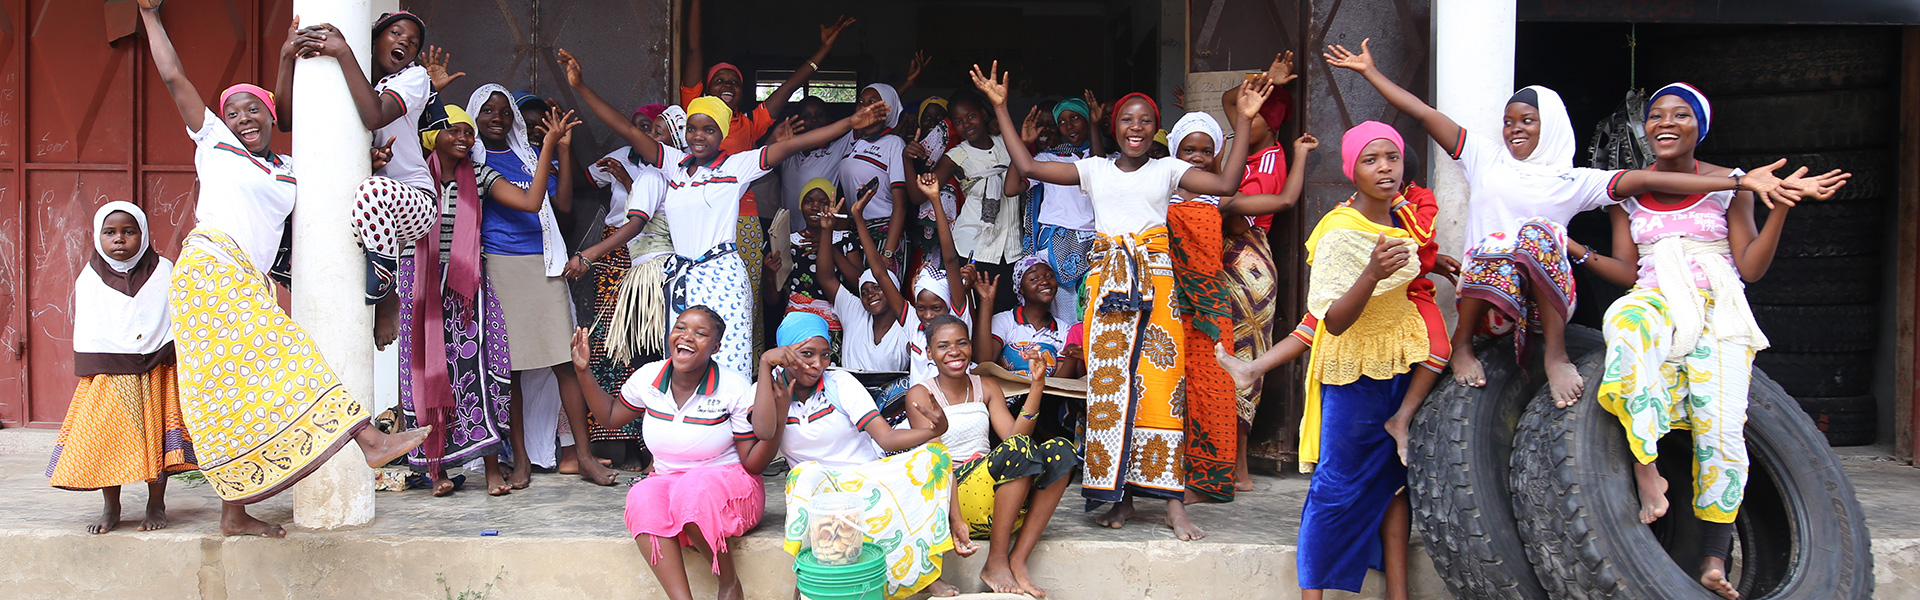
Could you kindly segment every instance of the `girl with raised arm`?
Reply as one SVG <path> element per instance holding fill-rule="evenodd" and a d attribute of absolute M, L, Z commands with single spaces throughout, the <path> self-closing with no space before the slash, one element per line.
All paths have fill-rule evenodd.
<path fill-rule="evenodd" d="M 373 429 L 366 409 L 343 388 L 304 331 L 282 311 L 264 270 L 272 263 L 288 216 L 294 208 L 296 184 L 289 160 L 270 149 L 277 117 L 272 94 L 252 84 L 233 85 L 221 94 L 218 113 L 204 104 L 161 24 L 157 0 L 141 0 L 141 14 L 157 69 L 196 147 L 195 170 L 199 183 L 195 229 L 187 236 L 168 288 L 179 370 L 181 411 L 193 439 L 200 468 L 223 503 L 220 529 L 227 535 L 285 536 L 283 528 L 250 517 L 243 506 L 277 495 L 311 473 L 350 441 L 358 443 L 370 467 L 383 466 L 423 442 L 430 431 L 424 428 L 390 436 Z M 291 25 L 283 56 L 297 56 L 320 42 L 296 27 Z"/>
<path fill-rule="evenodd" d="M 1724 191 L 1692 195 L 1645 193 L 1609 208 L 1613 226 L 1613 256 L 1598 254 L 1577 243 L 1568 244 L 1571 257 L 1608 281 L 1632 289 L 1608 308 L 1604 317 L 1608 369 L 1599 383 L 1596 400 L 1620 419 L 1636 462 L 1634 470 L 1641 502 L 1640 521 L 1649 524 L 1668 513 L 1667 484 L 1656 465 L 1659 440 L 1674 427 L 1688 429 L 1694 440 L 1693 514 L 1703 522 L 1704 549 L 1699 582 L 1729 600 L 1738 596 L 1726 569 L 1736 520 L 1750 469 L 1743 433 L 1753 356 L 1769 344 L 1747 305 L 1742 282 L 1756 281 L 1768 271 L 1793 201 L 1772 198 L 1764 227 L 1755 227 L 1755 195 Z M 1724 177 L 1741 175 L 1742 170 L 1698 161 L 1694 152 L 1711 127 L 1712 105 L 1700 91 L 1682 82 L 1656 90 L 1648 101 L 1644 128 L 1657 160 L 1648 170 Z M 1801 199 L 1824 200 L 1845 183 L 1845 175 L 1836 171 L 1817 178 L 1821 186 Z"/>
<path fill-rule="evenodd" d="M 1015 196 L 1031 190 L 1030 202 L 1037 204 L 1035 244 L 1046 252 L 1047 262 L 1059 286 L 1054 308 L 1057 314 L 1079 313 L 1080 290 L 1089 266 L 1089 254 L 1096 238 L 1093 209 L 1085 193 L 1078 187 L 1043 183 L 1020 176 L 1016 170 L 1005 179 L 1005 194 Z M 1086 90 L 1081 98 L 1066 98 L 1056 103 L 1050 111 L 1060 142 L 1056 145 L 1042 148 L 1033 156 L 1036 161 L 1070 163 L 1092 156 L 1106 156 L 1102 136 L 1096 127 L 1104 121 L 1105 112 L 1090 90 Z M 1039 144 L 1041 114 L 1036 106 L 1027 116 L 1020 133 L 1023 143 Z"/>
<path fill-rule="evenodd" d="M 779 450 L 776 440 L 758 438 L 751 420 L 756 396 L 752 382 L 718 364 L 714 356 L 729 326 L 713 309 L 698 304 L 680 312 L 668 337 L 669 358 L 641 367 L 618 391 L 618 399 L 597 385 L 586 386 L 587 403 L 613 429 L 643 419 L 644 436 L 654 456 L 654 473 L 630 487 L 624 512 L 626 526 L 669 599 L 688 600 L 693 597 L 680 547 L 691 547 L 711 558 L 711 570 L 718 576 L 719 598 L 745 599 L 728 543 L 757 526 L 765 509 L 765 491 L 758 476 Z M 573 335 L 572 363 L 578 379 L 591 382 L 589 331 L 580 327 Z"/>
<path fill-rule="evenodd" d="M 1116 529 L 1132 516 L 1131 495 L 1142 494 L 1167 500 L 1167 522 L 1182 540 L 1201 535 L 1189 520 L 1183 503 L 1187 482 L 1181 452 L 1186 425 L 1174 403 L 1184 374 L 1185 329 L 1173 309 L 1175 281 L 1167 227 L 1168 204 L 1176 189 L 1222 197 L 1236 193 L 1245 168 L 1247 122 L 1274 87 L 1263 74 L 1249 82 L 1246 102 L 1234 123 L 1236 133 L 1219 173 L 1207 172 L 1175 158 L 1148 158 L 1160 122 L 1157 104 L 1143 94 L 1131 94 L 1116 102 L 1109 118 L 1121 149 L 1119 158 L 1091 157 L 1072 163 L 1038 162 L 1019 144 L 1006 145 L 1014 168 L 1029 178 L 1046 183 L 1080 186 L 1091 200 L 1100 239 L 1093 248 L 1094 266 L 1088 276 L 1087 346 L 1086 358 L 1089 381 L 1083 494 L 1094 503 L 1115 503 L 1114 509 L 1097 522 Z M 987 72 L 974 67 L 972 79 L 992 104 L 1002 131 L 1013 131 L 1015 126 L 1006 108 L 1007 77 L 998 73 L 996 64 Z"/>
<path fill-rule="evenodd" d="M 737 253 L 736 239 L 740 200 L 747 187 L 789 156 L 885 119 L 886 104 L 866 104 L 846 119 L 758 149 L 726 155 L 721 148 L 730 133 L 733 111 L 722 99 L 704 95 L 689 102 L 686 152 L 665 146 L 636 128 L 585 84 L 582 66 L 570 53 L 560 49 L 558 56 L 572 87 L 602 122 L 631 144 L 643 164 L 666 173 L 670 185 L 661 209 L 673 217 L 672 241 L 677 258 L 670 268 L 669 309 L 675 315 L 692 305 L 708 305 L 719 311 L 729 324 L 727 337 L 721 342 L 717 360 L 724 367 L 744 376 L 750 372 L 752 325 L 756 309 L 744 259 Z"/>
<path fill-rule="evenodd" d="M 1463 168 L 1472 197 L 1467 220 L 1462 271 L 1459 283 L 1459 319 L 1451 341 L 1453 348 L 1470 349 L 1474 335 L 1492 311 L 1514 326 L 1516 355 L 1525 356 L 1528 331 L 1541 332 L 1551 393 L 1557 405 L 1566 406 L 1578 400 L 1583 382 L 1566 354 L 1564 331 L 1574 307 L 1572 265 L 1567 258 L 1565 224 L 1578 212 L 1612 205 L 1645 192 L 1693 194 L 1737 189 L 1797 200 L 1804 184 L 1796 174 L 1784 182 L 1771 174 L 1784 160 L 1741 176 L 1725 177 L 1651 171 L 1607 171 L 1573 167 L 1574 133 L 1559 95 L 1546 87 L 1530 86 L 1515 93 L 1506 104 L 1500 141 L 1467 134 L 1466 130 L 1390 80 L 1376 68 L 1365 40 L 1358 55 L 1339 45 L 1329 46 L 1325 58 L 1330 65 L 1359 72 L 1397 110 L 1415 118 L 1436 142 Z M 1483 370 L 1471 351 L 1461 351 L 1451 362 L 1456 382 L 1475 387 L 1486 384 Z"/>

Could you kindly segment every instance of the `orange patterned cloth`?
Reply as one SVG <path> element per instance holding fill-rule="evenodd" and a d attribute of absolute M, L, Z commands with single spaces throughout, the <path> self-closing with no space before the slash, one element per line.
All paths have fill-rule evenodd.
<path fill-rule="evenodd" d="M 1231 377 L 1220 367 L 1213 350 L 1215 343 L 1233 343 L 1234 324 L 1223 276 L 1222 218 L 1215 198 L 1205 196 L 1185 201 L 1176 196 L 1168 211 L 1168 223 L 1173 235 L 1172 254 L 1178 286 L 1174 309 L 1183 316 L 1185 335 L 1185 451 L 1187 488 L 1221 501 L 1232 501 L 1234 494 L 1232 475 L 1237 451 L 1237 394 Z"/>
<path fill-rule="evenodd" d="M 143 374 L 101 374 L 82 378 L 76 389 L 46 471 L 52 487 L 82 491 L 153 481 L 162 477 L 198 469 L 191 443 L 180 409 L 174 363 L 164 363 Z"/>
<path fill-rule="evenodd" d="M 1174 310 L 1175 280 L 1166 227 L 1158 227 L 1130 236 L 1101 236 L 1095 246 L 1093 267 L 1086 284 L 1091 297 L 1086 316 L 1089 387 L 1085 428 L 1083 494 L 1090 504 L 1119 502 L 1127 492 L 1161 498 L 1184 497 L 1184 373 L 1185 329 Z"/>

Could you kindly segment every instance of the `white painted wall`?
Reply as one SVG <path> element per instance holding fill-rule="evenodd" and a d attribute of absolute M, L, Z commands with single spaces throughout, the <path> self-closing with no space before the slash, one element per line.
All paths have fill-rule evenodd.
<path fill-rule="evenodd" d="M 1513 93 L 1516 9 L 1514 0 L 1443 0 L 1432 3 L 1433 12 L 1435 107 L 1468 130 L 1469 135 L 1498 136 L 1505 100 Z M 1462 171 L 1437 144 L 1429 140 L 1430 176 L 1440 206 L 1436 225 L 1441 252 L 1462 259 L 1463 233 L 1470 197 Z M 1455 316 L 1452 286 L 1441 286 L 1440 305 L 1450 320 Z"/>

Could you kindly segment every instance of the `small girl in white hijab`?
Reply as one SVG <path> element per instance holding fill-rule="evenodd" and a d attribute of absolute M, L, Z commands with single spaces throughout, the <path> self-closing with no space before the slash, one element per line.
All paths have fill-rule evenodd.
<path fill-rule="evenodd" d="M 67 412 L 46 472 L 53 487 L 78 491 L 101 490 L 105 503 L 103 514 L 86 529 L 96 535 L 114 530 L 120 522 L 120 486 L 145 481 L 149 487 L 148 506 L 138 530 L 149 531 L 167 527 L 164 498 L 167 476 L 198 469 L 179 405 L 168 295 L 173 263 L 150 249 L 147 240 L 147 216 L 131 202 L 114 201 L 99 208 L 93 219 L 94 253 L 75 281 L 73 338 L 75 374 L 81 378 Z"/>

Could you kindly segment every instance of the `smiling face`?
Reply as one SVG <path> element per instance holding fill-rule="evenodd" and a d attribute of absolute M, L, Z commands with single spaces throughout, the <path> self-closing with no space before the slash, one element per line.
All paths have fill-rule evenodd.
<path fill-rule="evenodd" d="M 1188 163 L 1201 170 L 1211 172 L 1216 162 L 1215 148 L 1211 136 L 1203 132 L 1195 132 L 1189 134 L 1179 141 L 1179 145 L 1175 154 L 1175 158 Z"/>
<path fill-rule="evenodd" d="M 950 314 L 950 308 L 947 302 L 934 293 L 922 290 L 915 294 L 912 304 L 918 318 L 924 323 L 942 315 Z"/>
<path fill-rule="evenodd" d="M 801 200 L 801 211 L 809 227 L 818 227 L 820 223 L 820 213 L 827 211 L 829 200 L 824 190 L 816 188 L 808 191 Z"/>
<path fill-rule="evenodd" d="M 435 141 L 434 152 L 442 157 L 442 164 L 456 164 L 469 158 L 475 137 L 473 128 L 465 123 L 456 123 L 438 132 Z"/>
<path fill-rule="evenodd" d="M 705 94 L 717 97 L 734 109 L 736 113 L 741 112 L 744 101 L 744 97 L 741 92 L 742 88 L 742 78 L 740 73 L 731 69 L 721 69 L 713 74 L 705 86 Z"/>
<path fill-rule="evenodd" d="M 717 122 L 709 115 L 703 113 L 690 115 L 687 122 L 686 141 L 688 146 L 687 151 L 702 163 L 708 162 L 719 154 L 721 143 L 724 137 Z"/>
<path fill-rule="evenodd" d="M 724 331 L 722 325 L 710 312 L 700 309 L 692 309 L 683 311 L 668 334 L 669 359 L 676 371 L 683 373 L 705 368 L 710 364 L 712 355 L 720 343 Z"/>
<path fill-rule="evenodd" d="M 1699 124 L 1693 108 L 1677 95 L 1665 95 L 1656 99 L 1649 110 L 1644 127 L 1647 139 L 1652 145 L 1656 157 L 1660 159 L 1686 158 L 1693 155 L 1699 139 Z"/>
<path fill-rule="evenodd" d="M 1115 135 L 1120 145 L 1121 154 L 1131 158 L 1140 158 L 1148 156 L 1159 126 L 1152 104 L 1148 100 L 1136 96 L 1129 99 L 1119 110 L 1114 123 Z"/>
<path fill-rule="evenodd" d="M 824 102 L 804 102 L 798 113 L 799 119 L 794 126 L 794 134 L 800 135 L 812 130 L 825 127 L 832 123 L 831 116 Z"/>
<path fill-rule="evenodd" d="M 506 95 L 495 92 L 483 103 L 478 113 L 472 116 L 478 126 L 477 135 L 488 147 L 498 150 L 507 148 L 506 137 L 511 128 L 514 119 L 511 101 Z"/>
<path fill-rule="evenodd" d="M 824 371 L 829 365 L 829 344 L 827 339 L 815 336 L 801 342 L 791 348 L 794 361 L 788 364 L 786 372 L 804 388 L 809 388 L 818 384 Z M 806 398 L 795 397 L 796 402 Z"/>
<path fill-rule="evenodd" d="M 221 120 L 238 139 L 247 150 L 255 154 L 266 154 L 271 142 L 274 121 L 269 107 L 258 97 L 250 93 L 233 93 L 223 105 L 221 111 Z"/>
<path fill-rule="evenodd" d="M 1021 293 L 1028 305 L 1050 306 L 1058 293 L 1058 285 L 1053 269 L 1045 263 L 1040 263 L 1028 268 L 1019 282 Z"/>
<path fill-rule="evenodd" d="M 948 116 L 948 112 L 947 108 L 937 104 L 927 104 L 918 117 L 920 126 L 924 130 L 932 130 L 943 125 L 943 123 Z"/>
<path fill-rule="evenodd" d="M 1356 159 L 1353 172 L 1355 186 L 1358 191 L 1372 198 L 1383 200 L 1390 200 L 1396 197 L 1400 188 L 1404 167 L 1400 150 L 1389 139 L 1375 139 L 1367 144 Z"/>
<path fill-rule="evenodd" d="M 972 354 L 971 343 L 965 323 L 949 323 L 929 332 L 928 355 L 935 363 L 941 376 L 951 378 L 961 378 L 966 377 Z"/>
<path fill-rule="evenodd" d="M 98 234 L 100 247 L 108 258 L 123 262 L 132 260 L 140 250 L 143 234 L 136 219 L 126 212 L 116 211 L 107 216 L 103 221 L 102 227 Z"/>
<path fill-rule="evenodd" d="M 954 101 L 951 106 L 950 116 L 953 121 L 956 132 L 961 139 L 978 147 L 984 147 L 991 144 L 985 121 L 987 117 L 986 113 L 970 101 Z"/>
<path fill-rule="evenodd" d="M 1063 141 L 1068 144 L 1077 146 L 1088 141 L 1089 126 L 1085 117 L 1077 112 L 1071 110 L 1062 112 L 1056 122 L 1056 126 Z"/>
<path fill-rule="evenodd" d="M 423 34 L 418 24 L 412 20 L 403 18 L 395 21 L 379 32 L 374 39 L 374 60 L 380 71 L 380 76 L 399 72 L 408 66 L 419 51 Z"/>
<path fill-rule="evenodd" d="M 1541 129 L 1538 109 L 1534 106 L 1519 102 L 1514 102 L 1507 105 L 1503 119 L 1503 126 L 1504 139 L 1511 155 L 1517 160 L 1523 161 L 1529 158 L 1538 144 Z"/>
<path fill-rule="evenodd" d="M 862 306 L 869 315 L 881 315 L 886 313 L 889 307 L 884 296 L 884 291 L 878 283 L 861 283 L 859 293 Z"/>

